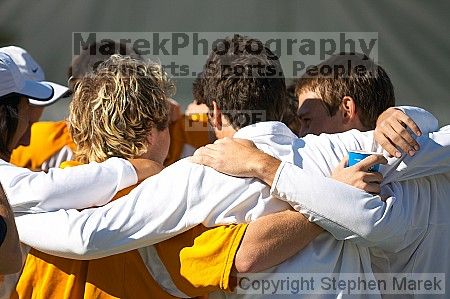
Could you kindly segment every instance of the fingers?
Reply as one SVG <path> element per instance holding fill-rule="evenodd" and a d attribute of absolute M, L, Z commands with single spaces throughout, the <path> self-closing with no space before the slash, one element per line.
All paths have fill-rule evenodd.
<path fill-rule="evenodd" d="M 382 130 L 377 129 L 374 133 L 375 140 L 381 145 L 381 147 L 389 153 L 389 155 L 399 158 L 401 157 L 401 154 L 393 144 L 392 142 L 385 134 Z"/>
<path fill-rule="evenodd" d="M 387 164 L 387 161 L 385 157 L 381 155 L 370 155 L 364 159 L 356 165 L 355 165 L 359 170 L 367 172 L 371 167 L 377 164 Z"/>
<path fill-rule="evenodd" d="M 356 176 L 360 176 L 361 178 L 354 182 L 352 185 L 357 188 L 365 191 L 369 193 L 373 193 L 378 194 L 381 192 L 381 187 L 380 183 L 376 182 L 371 182 L 367 179 L 366 176 L 367 173 L 360 173 L 355 175 Z M 369 182 L 364 181 L 367 180 L 369 181 Z"/>
<path fill-rule="evenodd" d="M 375 194 L 379 194 L 381 191 L 381 184 L 383 180 L 383 176 L 381 173 L 377 172 L 363 172 L 361 175 L 362 177 L 360 181 L 360 189 L 362 189 L 367 192 Z"/>
<path fill-rule="evenodd" d="M 391 140 L 384 135 L 379 134 L 381 136 L 376 139 L 383 149 L 387 151 L 390 156 L 400 158 L 402 154 L 401 153 L 393 144 Z"/>
<path fill-rule="evenodd" d="M 401 152 L 397 149 L 399 148 L 398 143 L 399 141 L 399 137 L 397 133 L 390 124 L 387 124 L 387 125 L 383 127 L 383 132 L 389 143 L 396 149 L 395 156 L 397 157 L 401 157 Z"/>
<path fill-rule="evenodd" d="M 366 172 L 363 177 L 363 181 L 367 183 L 378 183 L 380 184 L 383 180 L 383 176 L 381 173 L 377 172 Z"/>
<path fill-rule="evenodd" d="M 394 122 L 392 125 L 392 129 L 395 131 L 396 135 L 392 138 L 391 138 L 397 147 L 400 147 L 400 149 L 411 156 L 413 156 L 414 155 L 416 150 L 419 150 L 419 145 L 416 141 L 411 135 L 406 128 L 405 128 L 398 122 Z"/>
<path fill-rule="evenodd" d="M 422 134 L 416 123 L 408 116 L 400 110 L 394 108 L 390 108 L 382 114 L 386 115 L 380 118 L 384 119 L 378 124 L 375 130 L 375 138 L 380 145 L 391 155 L 397 157 L 401 157 L 400 149 L 411 156 L 415 155 L 415 151 L 421 150 L 419 146 L 414 137 L 407 129 L 408 128 L 418 136 Z"/>
<path fill-rule="evenodd" d="M 363 189 L 365 191 L 372 194 L 378 194 L 382 191 L 381 190 L 380 184 L 376 183 L 369 183 L 365 185 Z"/>
<path fill-rule="evenodd" d="M 355 175 L 358 177 L 359 176 L 360 178 L 356 184 L 355 186 L 358 188 L 370 193 L 379 194 L 381 191 L 381 183 L 383 179 L 383 176 L 379 173 L 364 172 Z"/>
<path fill-rule="evenodd" d="M 347 167 L 348 163 L 348 156 L 345 156 L 340 162 L 336 169 L 345 169 L 343 168 Z"/>
<path fill-rule="evenodd" d="M 401 112 L 399 117 L 400 121 L 404 123 L 407 127 L 411 129 L 411 131 L 415 133 L 417 136 L 421 136 L 422 133 L 420 129 L 414 121 L 408 116 L 405 113 Z"/>

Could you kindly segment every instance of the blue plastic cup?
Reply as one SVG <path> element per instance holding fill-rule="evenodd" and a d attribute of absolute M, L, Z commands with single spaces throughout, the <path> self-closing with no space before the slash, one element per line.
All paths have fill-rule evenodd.
<path fill-rule="evenodd" d="M 352 166 L 358 163 L 367 157 L 371 155 L 382 155 L 382 154 L 374 152 L 368 152 L 357 150 L 353 150 L 348 152 L 348 167 Z M 380 164 L 376 164 L 371 167 L 370 167 L 368 171 L 371 172 L 378 172 Z"/>

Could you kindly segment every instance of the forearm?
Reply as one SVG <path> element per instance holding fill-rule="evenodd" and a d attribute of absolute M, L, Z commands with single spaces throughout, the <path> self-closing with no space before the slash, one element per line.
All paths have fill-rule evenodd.
<path fill-rule="evenodd" d="M 19 271 L 22 264 L 22 258 L 20 249 L 19 240 L 14 220 L 13 214 L 10 208 L 5 194 L 2 187 L 0 185 L 0 221 L 2 221 L 1 225 L 5 227 L 3 231 L 5 234 L 1 243 L 0 244 L 0 274 L 8 274 L 15 273 Z"/>
<path fill-rule="evenodd" d="M 122 159 L 114 158 L 102 163 L 93 163 L 65 169 L 51 169 L 48 173 L 40 172 L 32 172 L 23 168 L 16 167 L 3 161 L 0 164 L 0 180 L 3 185 L 14 213 L 31 213 L 73 208 L 79 209 L 106 204 L 120 190 L 137 183 L 137 175 L 132 165 L 127 161 Z"/>
<path fill-rule="evenodd" d="M 276 173 L 281 163 L 281 161 L 263 152 L 260 151 L 257 153 L 247 161 L 250 172 L 249 177 L 255 177 L 261 180 L 268 185 L 271 186 L 275 178 Z"/>
<path fill-rule="evenodd" d="M 101 207 L 78 211 L 74 209 L 45 213 L 26 214 L 16 218 L 17 226 L 22 242 L 41 251 L 51 254 L 68 258 L 79 259 L 90 259 L 99 258 L 154 244 L 176 235 L 201 222 L 201 218 L 196 222 L 197 217 L 189 215 L 187 196 L 200 197 L 194 193 L 199 188 L 189 185 L 190 178 L 188 169 L 169 167 L 162 172 L 144 181 L 127 195 Z M 173 188 L 173 181 L 177 181 L 177 188 Z M 202 167 L 196 167 L 200 171 Z M 192 224 L 187 222 L 192 220 Z"/>
<path fill-rule="evenodd" d="M 281 263 L 296 254 L 306 246 L 324 230 L 322 228 L 310 222 L 301 214 L 295 211 L 289 210 L 262 217 L 250 223 L 245 233 L 235 258 L 235 267 L 237 271 L 242 273 L 249 272 L 259 272 L 275 266 Z"/>
<path fill-rule="evenodd" d="M 183 210 L 187 205 L 177 202 L 176 200 L 170 201 L 168 196 L 154 196 L 140 192 L 129 194 L 102 207 L 87 209 L 80 211 L 74 209 L 43 213 L 26 214 L 16 217 L 17 228 L 22 242 L 36 249 L 50 254 L 67 258 L 88 260 L 100 258 L 121 253 L 160 242 L 184 231 L 187 226 L 186 215 Z"/>
<path fill-rule="evenodd" d="M 400 202 L 394 202 L 401 199 L 392 197 L 383 202 L 380 197 L 325 177 L 307 175 L 304 170 L 292 164 L 284 163 L 279 167 L 272 189 L 272 194 L 289 203 L 298 211 L 308 216 L 309 220 L 319 225 L 332 234 L 339 240 L 350 240 L 366 245 L 375 243 L 384 237 L 383 230 L 388 227 L 406 227 L 407 221 L 404 217 Z"/>

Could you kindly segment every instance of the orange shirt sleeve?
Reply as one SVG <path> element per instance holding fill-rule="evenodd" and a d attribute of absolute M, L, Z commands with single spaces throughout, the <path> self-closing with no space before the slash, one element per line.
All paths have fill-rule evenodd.
<path fill-rule="evenodd" d="M 234 259 L 248 224 L 237 224 L 239 225 L 220 226 L 206 231 L 196 237 L 192 246 L 183 248 L 180 253 L 180 261 L 181 265 L 180 270 L 181 275 L 191 283 L 194 287 L 213 287 L 217 290 L 231 290 L 230 279 L 231 272 L 234 264 Z"/>
<path fill-rule="evenodd" d="M 38 122 L 32 125 L 30 143 L 28 146 L 20 146 L 12 152 L 10 162 L 17 166 L 28 168 L 32 170 L 40 170 L 43 163 L 64 147 L 69 146 L 72 150 L 76 149 L 65 121 L 61 121 L 59 122 Z"/>

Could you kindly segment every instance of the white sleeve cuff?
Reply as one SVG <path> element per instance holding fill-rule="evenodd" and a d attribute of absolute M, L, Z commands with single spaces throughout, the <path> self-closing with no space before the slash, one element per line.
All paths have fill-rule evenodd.
<path fill-rule="evenodd" d="M 286 161 L 282 161 L 279 166 L 275 174 L 274 180 L 273 180 L 270 192 L 273 196 L 278 197 L 283 197 L 283 195 L 279 193 L 279 188 L 277 188 L 280 182 L 280 177 L 283 170 L 287 162 Z"/>

